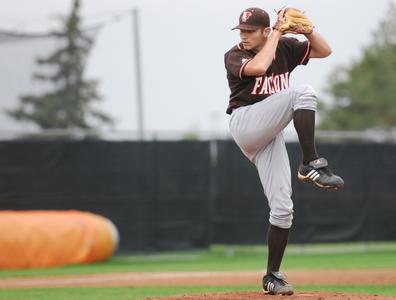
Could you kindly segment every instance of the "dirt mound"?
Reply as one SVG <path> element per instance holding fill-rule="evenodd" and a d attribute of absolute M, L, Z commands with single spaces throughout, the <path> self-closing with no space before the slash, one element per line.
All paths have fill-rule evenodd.
<path fill-rule="evenodd" d="M 208 300 L 269 300 L 273 299 L 282 300 L 364 300 L 386 300 L 395 299 L 395 297 L 390 297 L 375 295 L 357 295 L 341 293 L 319 292 L 303 292 L 295 294 L 291 296 L 273 296 L 259 292 L 239 292 L 237 293 L 218 293 L 194 295 L 189 295 L 174 297 L 148 298 L 145 300 L 199 300 L 203 299 Z"/>

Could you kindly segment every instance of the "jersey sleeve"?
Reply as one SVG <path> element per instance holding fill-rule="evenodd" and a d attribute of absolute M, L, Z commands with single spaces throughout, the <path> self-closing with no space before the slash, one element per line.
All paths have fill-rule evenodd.
<path fill-rule="evenodd" d="M 247 64 L 252 58 L 241 50 L 236 49 L 232 51 L 231 51 L 225 55 L 225 65 L 226 69 L 233 77 L 237 77 L 238 78 L 243 79 L 243 71 Z"/>
<path fill-rule="evenodd" d="M 308 63 L 309 59 L 309 55 L 311 50 L 311 46 L 309 42 L 310 41 L 299 41 L 298 39 L 294 38 L 287 38 L 286 40 L 285 38 L 287 48 L 289 52 L 289 56 L 288 57 L 289 61 L 289 65 L 294 69 L 296 66 L 301 65 L 305 65 Z"/>

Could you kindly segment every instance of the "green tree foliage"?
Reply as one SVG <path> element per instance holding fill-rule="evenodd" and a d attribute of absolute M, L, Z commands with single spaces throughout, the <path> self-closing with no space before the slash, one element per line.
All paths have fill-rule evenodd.
<path fill-rule="evenodd" d="M 363 54 L 360 60 L 355 62 L 350 66 L 337 67 L 330 76 L 328 92 L 333 96 L 334 102 L 330 105 L 322 105 L 322 115 L 323 119 L 320 125 L 321 129 L 350 130 L 362 130 L 371 128 L 382 129 L 389 129 L 396 126 L 396 7 L 391 1 L 387 14 L 380 23 L 378 29 L 374 32 L 372 40 L 369 46 L 363 49 Z"/>
<path fill-rule="evenodd" d="M 91 107 L 93 101 L 99 101 L 101 99 L 97 92 L 97 88 L 98 82 L 93 80 L 84 80 L 83 76 L 86 59 L 89 53 L 93 40 L 89 37 L 81 29 L 81 19 L 79 15 L 80 1 L 74 0 L 73 7 L 71 13 L 65 20 L 63 29 L 54 33 L 56 37 L 61 43 L 62 47 L 58 49 L 48 57 L 44 58 L 38 58 L 37 63 L 48 71 L 47 73 L 37 73 L 33 75 L 33 79 L 49 83 L 53 87 L 52 91 L 37 95 L 25 95 L 20 98 L 19 106 L 14 110 L 8 111 L 8 114 L 17 120 L 32 122 L 45 129 L 87 129 L 92 128 L 91 122 L 96 122 L 96 124 L 112 124 L 112 119 L 104 113 Z"/>

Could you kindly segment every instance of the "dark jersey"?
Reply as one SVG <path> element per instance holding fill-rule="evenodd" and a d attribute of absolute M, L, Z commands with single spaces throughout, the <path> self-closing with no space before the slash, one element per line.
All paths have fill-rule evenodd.
<path fill-rule="evenodd" d="M 279 41 L 276 51 L 275 58 L 263 76 L 246 76 L 242 74 L 246 64 L 257 54 L 252 51 L 244 49 L 241 42 L 227 52 L 224 57 L 225 66 L 227 71 L 227 77 L 231 93 L 227 113 L 231 114 L 232 110 L 237 107 L 249 105 L 260 101 L 273 94 L 289 87 L 289 79 L 290 73 L 294 70 L 296 66 L 301 64 L 306 65 L 309 59 L 309 55 L 311 47 L 308 41 L 302 42 L 294 38 L 282 37 Z"/>

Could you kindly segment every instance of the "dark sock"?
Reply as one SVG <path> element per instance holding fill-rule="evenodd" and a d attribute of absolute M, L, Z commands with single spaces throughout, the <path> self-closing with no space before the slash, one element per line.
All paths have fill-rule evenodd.
<path fill-rule="evenodd" d="M 294 111 L 293 118 L 294 126 L 297 132 L 303 156 L 303 163 L 306 164 L 313 160 L 317 159 L 318 157 L 315 146 L 314 132 L 315 128 L 315 111 L 302 109 Z"/>
<path fill-rule="evenodd" d="M 279 271 L 284 252 L 285 249 L 288 242 L 289 229 L 285 229 L 274 226 L 271 223 L 268 228 L 268 234 L 267 238 L 268 242 L 268 255 L 267 272 L 268 276 L 273 270 L 274 272 Z"/>

